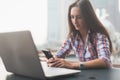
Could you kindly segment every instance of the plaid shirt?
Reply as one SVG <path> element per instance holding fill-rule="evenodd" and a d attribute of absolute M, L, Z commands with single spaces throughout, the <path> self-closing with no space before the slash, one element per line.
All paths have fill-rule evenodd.
<path fill-rule="evenodd" d="M 69 35 L 71 36 L 67 38 L 61 48 L 57 53 L 57 57 L 65 58 L 68 54 L 69 56 L 70 51 L 73 50 L 74 52 L 74 53 L 79 60 L 79 61 L 83 62 L 92 60 L 97 59 L 98 59 L 98 58 L 103 60 L 105 61 L 107 65 L 111 66 L 111 62 L 110 57 L 111 53 L 110 51 L 109 42 L 108 38 L 104 35 L 100 33 L 97 33 L 95 37 L 91 40 L 94 40 L 91 42 L 90 40 L 91 36 L 89 35 L 95 35 L 91 33 L 88 33 L 87 43 L 86 44 L 86 48 L 84 48 L 84 43 L 82 39 L 81 38 L 79 33 L 77 33 L 74 37 L 73 34 Z"/>

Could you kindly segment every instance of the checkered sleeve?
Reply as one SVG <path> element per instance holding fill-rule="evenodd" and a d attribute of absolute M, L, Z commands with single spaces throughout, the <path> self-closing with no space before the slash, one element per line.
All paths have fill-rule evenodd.
<path fill-rule="evenodd" d="M 60 58 L 65 58 L 70 52 L 72 48 L 71 45 L 72 40 L 71 42 L 71 37 L 70 37 L 68 38 L 67 38 L 62 46 L 59 51 L 58 51 L 56 56 Z"/>
<path fill-rule="evenodd" d="M 103 60 L 108 66 L 109 67 L 111 67 L 111 62 L 110 58 L 111 52 L 110 51 L 109 42 L 108 38 L 104 35 L 99 33 L 98 35 L 97 33 L 97 46 L 98 58 Z"/>

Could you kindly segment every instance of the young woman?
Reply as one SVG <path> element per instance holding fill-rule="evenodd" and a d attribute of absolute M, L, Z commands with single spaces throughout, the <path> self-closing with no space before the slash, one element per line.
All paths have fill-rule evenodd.
<path fill-rule="evenodd" d="M 47 61 L 48 65 L 52 67 L 63 67 L 67 68 L 82 69 L 99 68 L 107 68 L 111 67 L 111 63 L 110 56 L 112 52 L 112 46 L 110 38 L 108 34 L 108 33 L 104 27 L 101 23 L 96 16 L 94 11 L 89 1 L 90 0 L 77 0 L 76 2 L 71 5 L 70 5 L 68 13 L 68 17 L 69 31 L 68 35 L 63 45 L 59 51 L 58 51 L 56 56 L 55 56 L 53 60 L 52 58 Z M 79 62 L 66 61 L 64 58 L 69 54 L 72 49 L 74 52 L 74 53 L 79 60 Z"/>

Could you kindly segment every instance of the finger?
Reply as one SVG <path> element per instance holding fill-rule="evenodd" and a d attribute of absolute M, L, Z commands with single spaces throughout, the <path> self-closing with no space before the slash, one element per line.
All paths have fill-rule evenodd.
<path fill-rule="evenodd" d="M 55 59 L 51 58 L 47 60 L 47 63 L 51 63 L 55 62 Z"/>
<path fill-rule="evenodd" d="M 52 64 L 48 64 L 48 67 L 52 67 Z"/>
<path fill-rule="evenodd" d="M 54 66 L 56 67 L 60 67 L 60 68 L 64 67 L 64 64 L 60 63 L 59 63 Z"/>
<path fill-rule="evenodd" d="M 54 56 L 54 59 L 60 59 L 56 56 Z"/>
<path fill-rule="evenodd" d="M 52 63 L 52 65 L 50 66 L 54 67 L 58 67 L 62 65 L 62 62 L 60 60 L 56 60 L 56 62 Z"/>
<path fill-rule="evenodd" d="M 54 62 L 56 63 L 49 63 L 48 66 L 51 67 L 56 67 L 56 65 L 60 64 L 58 63 Z"/>

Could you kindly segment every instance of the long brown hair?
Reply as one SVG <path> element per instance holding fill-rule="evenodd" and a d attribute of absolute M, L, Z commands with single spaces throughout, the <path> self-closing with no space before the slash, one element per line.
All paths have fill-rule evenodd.
<path fill-rule="evenodd" d="M 82 16 L 87 26 L 90 26 L 88 28 L 91 32 L 97 34 L 95 33 L 100 33 L 106 35 L 107 36 L 110 43 L 110 50 L 112 53 L 112 44 L 108 33 L 104 26 L 99 20 L 96 15 L 94 10 L 90 2 L 88 1 L 90 0 L 77 0 L 77 1 L 70 5 L 69 8 L 68 13 L 68 17 L 69 31 L 68 35 L 69 37 L 71 33 L 77 33 L 78 31 L 77 32 L 74 26 L 71 21 L 71 13 L 70 15 L 72 7 L 76 7 L 75 6 L 79 7 L 83 16 Z"/>

